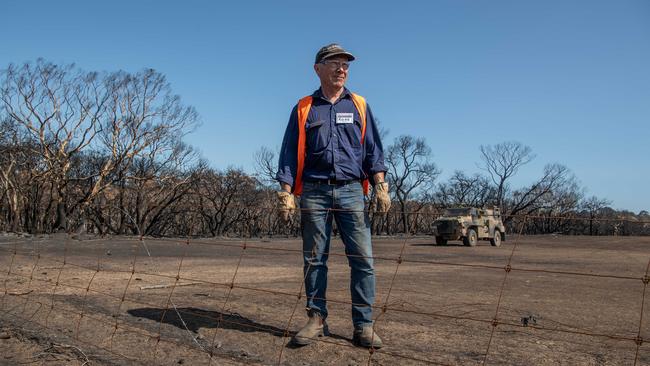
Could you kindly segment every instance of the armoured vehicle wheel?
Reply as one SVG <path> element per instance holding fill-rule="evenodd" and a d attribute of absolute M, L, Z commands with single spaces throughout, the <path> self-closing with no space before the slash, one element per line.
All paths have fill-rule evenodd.
<path fill-rule="evenodd" d="M 447 239 L 442 238 L 444 237 L 436 236 L 436 244 L 439 245 L 447 245 Z"/>
<path fill-rule="evenodd" d="M 465 246 L 476 246 L 478 240 L 476 231 L 473 229 L 468 229 L 467 232 L 467 236 L 463 238 L 463 242 Z"/>
<path fill-rule="evenodd" d="M 500 231 L 496 230 L 494 232 L 494 237 L 491 239 L 490 240 L 491 245 L 497 247 L 501 245 L 501 235 Z"/>

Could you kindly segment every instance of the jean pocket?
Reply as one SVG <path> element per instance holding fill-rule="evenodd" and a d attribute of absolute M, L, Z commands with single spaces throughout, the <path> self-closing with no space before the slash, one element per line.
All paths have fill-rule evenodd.
<path fill-rule="evenodd" d="M 303 194 L 315 191 L 318 189 L 318 184 L 312 182 L 307 181 L 303 182 L 303 190 L 302 188 Z"/>
<path fill-rule="evenodd" d="M 357 181 L 353 182 L 345 185 L 346 186 L 341 187 L 344 191 L 349 192 L 354 194 L 355 193 L 362 194 L 363 189 L 362 188 L 361 182 Z"/>

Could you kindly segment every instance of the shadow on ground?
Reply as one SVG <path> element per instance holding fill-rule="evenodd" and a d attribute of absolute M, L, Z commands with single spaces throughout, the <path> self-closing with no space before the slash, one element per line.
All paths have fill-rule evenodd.
<path fill-rule="evenodd" d="M 193 332 L 197 333 L 200 328 L 215 328 L 235 330 L 248 333 L 255 332 L 261 332 L 270 334 L 277 337 L 283 337 L 286 331 L 283 329 L 253 321 L 236 313 L 229 314 L 216 311 L 210 311 L 191 307 L 187 308 L 171 308 L 166 310 L 161 308 L 140 308 L 128 310 L 127 313 L 135 317 L 144 318 L 174 326 L 184 330 L 187 329 Z M 350 341 L 350 339 L 334 334 L 329 334 L 332 338 Z M 286 336 L 293 336 L 296 332 L 288 332 Z M 289 342 L 288 347 L 294 348 L 293 342 Z"/>
<path fill-rule="evenodd" d="M 276 327 L 255 322 L 236 313 L 229 314 L 216 311 L 211 311 L 190 307 L 184 308 L 171 308 L 166 310 L 161 308 L 141 308 L 133 309 L 126 311 L 132 316 L 149 319 L 154 321 L 172 325 L 182 329 L 186 327 L 191 331 L 198 332 L 199 328 L 216 328 L 236 330 L 244 332 L 264 332 L 278 337 L 283 336 L 285 330 Z"/>

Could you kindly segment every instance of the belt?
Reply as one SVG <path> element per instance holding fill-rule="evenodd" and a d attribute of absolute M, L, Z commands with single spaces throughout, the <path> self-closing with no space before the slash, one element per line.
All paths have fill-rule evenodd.
<path fill-rule="evenodd" d="M 341 186 L 361 181 L 357 179 L 349 180 L 338 180 L 334 178 L 329 178 L 331 179 L 317 180 L 306 180 L 306 182 L 314 184 L 318 184 L 336 186 Z"/>

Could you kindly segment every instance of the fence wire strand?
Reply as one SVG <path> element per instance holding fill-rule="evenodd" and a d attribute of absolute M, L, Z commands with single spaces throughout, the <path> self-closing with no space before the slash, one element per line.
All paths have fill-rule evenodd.
<path fill-rule="evenodd" d="M 646 292 L 648 285 L 650 281 L 650 259 L 646 268 L 645 274 L 642 280 L 643 284 L 642 298 L 641 303 L 640 309 L 639 325 L 637 335 L 635 342 L 636 344 L 635 359 L 634 363 L 636 366 L 639 356 L 640 349 L 644 341 L 641 335 L 642 332 L 643 322 L 644 309 L 646 297 Z"/>
<path fill-rule="evenodd" d="M 521 237 L 526 220 L 524 219 L 521 224 L 517 239 L 515 241 L 508 259 L 507 263 L 504 268 L 504 274 L 502 282 L 499 291 L 496 306 L 495 313 L 491 324 L 492 326 L 485 353 L 482 364 L 485 365 L 487 360 L 492 342 L 496 329 L 499 324 L 499 317 L 498 317 L 504 290 L 508 275 L 511 271 L 512 265 L 512 260 L 514 256 L 517 246 L 518 241 Z"/>

